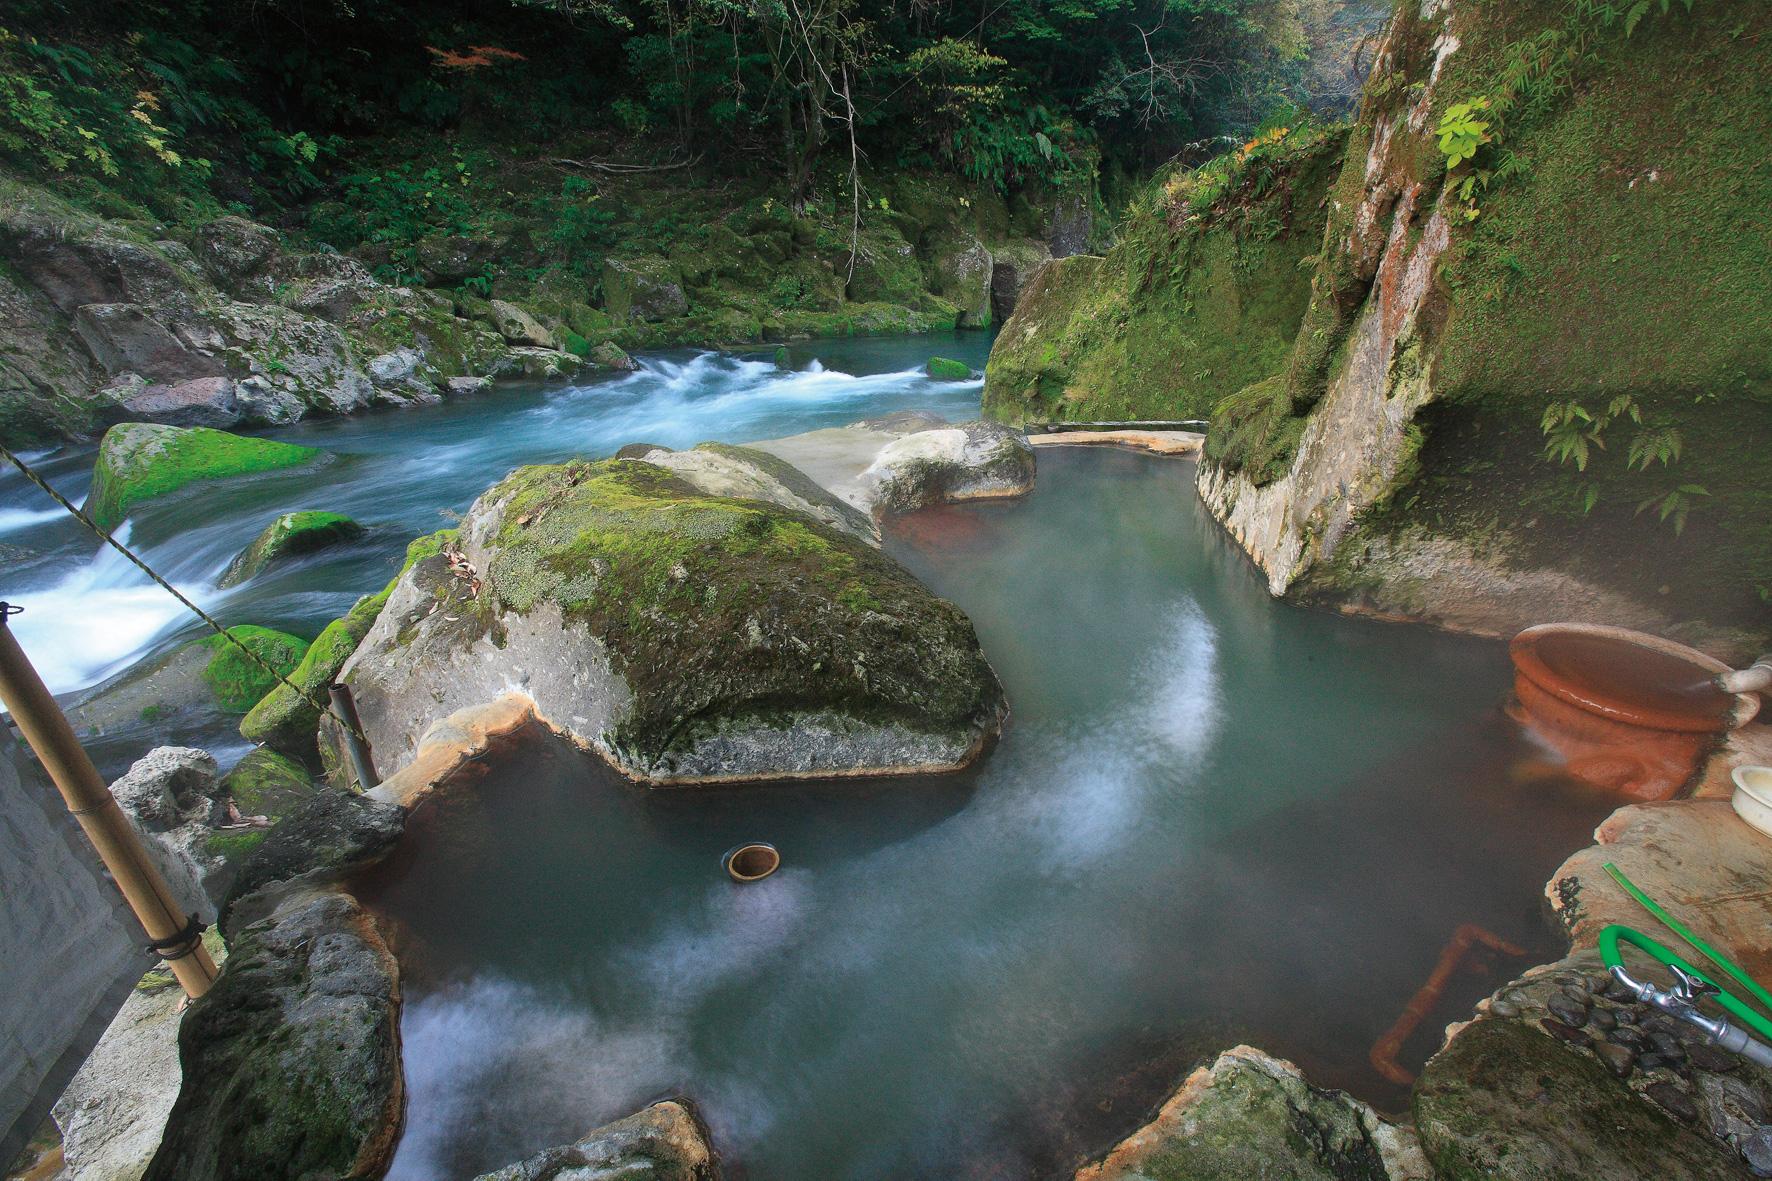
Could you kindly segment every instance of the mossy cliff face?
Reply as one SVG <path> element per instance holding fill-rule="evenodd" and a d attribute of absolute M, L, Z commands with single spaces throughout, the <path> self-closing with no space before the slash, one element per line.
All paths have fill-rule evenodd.
<path fill-rule="evenodd" d="M 962 612 L 934 596 L 874 547 L 774 503 L 709 496 L 667 471 L 640 461 L 616 461 L 520 469 L 480 498 L 462 525 L 459 550 L 421 561 L 399 579 L 376 624 L 344 669 L 379 757 L 391 766 L 409 757 L 424 729 L 454 710 L 516 689 L 532 696 L 545 719 L 640 780 L 661 783 L 942 769 L 966 763 L 995 734 L 1003 712 L 1001 691 Z"/>
<path fill-rule="evenodd" d="M 1772 592 L 1772 502 L 1752 447 L 1772 426 L 1772 180 L 1756 146 L 1772 134 L 1772 9 L 1742 0 L 1652 9 L 1630 30 L 1569 5 L 1400 3 L 1385 34 L 1325 206 L 1321 239 L 1292 260 L 1314 269 L 1290 346 L 1274 350 L 1258 332 L 1246 341 L 1250 364 L 1210 398 L 1140 403 L 1094 392 L 1111 385 L 1081 379 L 1091 364 L 1136 374 L 1122 359 L 1159 330 L 1134 315 L 1089 341 L 1072 324 L 1113 323 L 1135 260 L 1055 263 L 1028 299 L 998 345 L 986 398 L 996 414 L 1085 418 L 1188 411 L 1212 418 L 1200 493 L 1280 594 L 1329 598 L 1355 607 L 1503 635 L 1552 613 L 1677 632 L 1722 651 L 1742 653 L 1767 639 L 1765 601 Z M 1436 132 L 1451 107 L 1485 98 L 1497 140 L 1450 174 Z M 1609 423 L 1590 444 L 1586 467 L 1547 454 L 1546 412 L 1570 405 Z M 1136 260 L 1157 271 L 1169 256 L 1147 242 Z M 1557 50 L 1535 66 L 1533 43 Z"/>
<path fill-rule="evenodd" d="M 109 429 L 101 443 L 85 510 L 102 529 L 116 529 L 136 504 L 174 492 L 197 481 L 254 474 L 300 466 L 318 461 L 326 454 L 315 448 L 239 436 L 207 428 L 182 428 L 144 423 L 123 423 Z"/>
<path fill-rule="evenodd" d="M 1322 242 L 1325 194 L 1335 174 L 1343 132 L 1304 127 L 1256 141 L 1225 175 L 1172 174 L 1159 177 L 1129 211 L 1124 237 L 1104 257 L 1076 256 L 1053 261 L 1038 271 L 993 348 L 986 372 L 985 411 L 990 417 L 1014 422 L 1074 419 L 1167 419 L 1205 417 L 1221 398 L 1274 371 L 1290 348 L 1310 295 L 1310 273 L 1300 265 Z"/>

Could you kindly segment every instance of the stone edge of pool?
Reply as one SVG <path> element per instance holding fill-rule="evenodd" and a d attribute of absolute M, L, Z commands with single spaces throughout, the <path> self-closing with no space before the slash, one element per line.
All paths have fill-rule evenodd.
<path fill-rule="evenodd" d="M 1193 1072 L 1148 1123 L 1076 1174 L 1079 1181 L 1216 1175 L 1225 1168 L 1392 1181 L 1459 1176 L 1526 1177 L 1509 1163 L 1522 1141 L 1582 1175 L 1712 1178 L 1749 1175 L 1736 1152 L 1703 1125 L 1723 1099 L 1772 1081 L 1752 1068 L 1639 1071 L 1628 1085 L 1609 1072 L 1585 1033 L 1574 1039 L 1542 1019 L 1556 994 L 1591 989 L 1601 969 L 1594 944 L 1601 927 L 1616 920 L 1646 926 L 1646 917 L 1600 867 L 1610 860 L 1756 974 L 1772 970 L 1772 929 L 1763 919 L 1772 891 L 1772 846 L 1735 817 L 1726 798 L 1729 767 L 1739 761 L 1772 761 L 1772 725 L 1739 730 L 1708 763 L 1692 798 L 1616 809 L 1596 830 L 1596 844 L 1573 853 L 1547 882 L 1546 895 L 1571 941 L 1568 956 L 1529 970 L 1478 1004 L 1470 1020 L 1454 1024 L 1414 1088 L 1412 1122 L 1387 1119 L 1352 1097 L 1312 1086 L 1295 1066 L 1248 1046 L 1233 1047 Z M 351 878 L 394 853 L 410 812 L 440 791 L 471 785 L 482 766 L 513 744 L 556 735 L 526 698 L 514 694 L 454 713 L 426 732 L 412 761 L 367 796 L 332 795 L 272 833 L 261 870 L 231 893 L 222 922 L 234 950 L 232 973 L 250 975 L 246 989 L 219 989 L 193 1007 L 180 1040 L 185 1081 L 148 1181 L 210 1177 L 198 1161 L 238 1163 L 248 1155 L 299 1161 L 309 1129 L 300 1119 L 234 1124 L 212 1112 L 201 1091 L 268 1098 L 296 1117 L 303 1102 L 348 1100 L 349 1119 L 328 1128 L 351 1159 L 304 1162 L 355 1177 L 380 1177 L 393 1155 L 403 1120 L 399 968 L 377 923 L 352 894 Z M 336 1092 L 317 1096 L 290 1064 L 343 1030 L 369 1031 L 347 1048 L 354 1060 L 325 1059 Z M 281 1005 L 247 1004 L 247 990 L 278 992 Z M 266 1047 L 277 1047 L 276 1070 L 267 1070 Z M 264 1151 L 280 1130 L 289 1143 Z"/>

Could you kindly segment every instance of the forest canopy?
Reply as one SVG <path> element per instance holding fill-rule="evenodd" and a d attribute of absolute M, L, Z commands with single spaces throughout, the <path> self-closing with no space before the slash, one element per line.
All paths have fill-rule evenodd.
<path fill-rule="evenodd" d="M 933 168 L 994 188 L 1091 182 L 1103 164 L 1133 173 L 1252 129 L 1273 114 L 1301 106 L 1343 110 L 1357 93 L 1361 48 L 1383 15 L 1383 5 L 1332 0 L 987 0 L 968 6 L 939 0 L 437 0 L 263 0 L 247 5 L 202 0 L 16 0 L 0 19 L 0 158 L 16 170 L 79 179 L 162 208 L 168 193 L 259 213 L 299 202 L 347 171 L 364 138 L 436 131 L 543 143 L 567 134 L 604 133 L 641 165 L 698 159 L 726 171 L 779 176 L 797 204 L 822 170 Z"/>

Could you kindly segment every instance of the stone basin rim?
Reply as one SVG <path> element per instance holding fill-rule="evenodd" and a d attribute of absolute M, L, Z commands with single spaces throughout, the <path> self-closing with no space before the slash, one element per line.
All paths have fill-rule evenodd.
<path fill-rule="evenodd" d="M 1734 704 L 1727 714 L 1715 719 L 1704 719 L 1642 705 L 1630 705 L 1589 695 L 1549 668 L 1537 651 L 1538 641 L 1555 635 L 1577 635 L 1609 640 L 1684 661 L 1704 673 L 1713 675 L 1729 671 L 1729 665 L 1699 650 L 1664 637 L 1613 625 L 1567 622 L 1536 624 L 1517 633 L 1509 643 L 1509 654 L 1518 673 L 1537 688 L 1570 705 L 1608 719 L 1645 728 L 1681 732 L 1723 732 L 1739 728 L 1753 719 L 1760 711 L 1760 699 L 1754 694 L 1734 694 Z"/>

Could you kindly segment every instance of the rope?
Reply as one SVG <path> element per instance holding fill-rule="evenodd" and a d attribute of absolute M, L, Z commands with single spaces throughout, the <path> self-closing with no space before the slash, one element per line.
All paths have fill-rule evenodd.
<path fill-rule="evenodd" d="M 303 700 L 317 707 L 324 716 L 329 716 L 348 732 L 363 742 L 369 741 L 359 727 L 351 724 L 318 695 L 305 692 L 239 639 L 230 633 L 227 628 L 192 601 L 110 533 L 99 526 L 7 447 L 0 446 L 0 453 L 33 484 L 50 497 L 104 543 L 115 549 L 226 641 L 244 653 L 246 657 Z M 23 609 L 7 603 L 6 616 Z M 0 615 L 0 624 L 4 623 L 4 615 Z"/>

